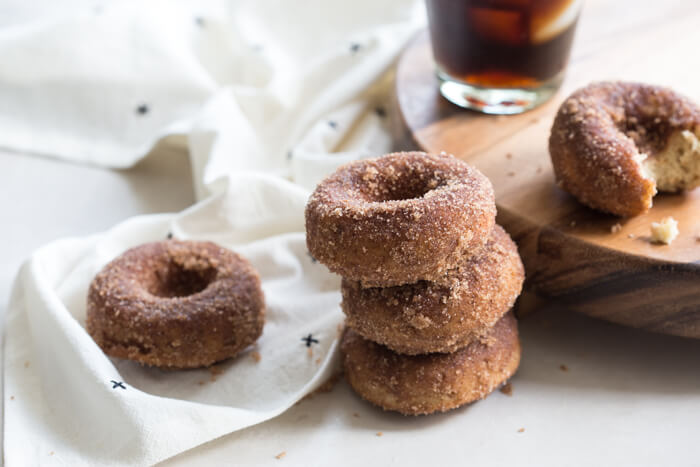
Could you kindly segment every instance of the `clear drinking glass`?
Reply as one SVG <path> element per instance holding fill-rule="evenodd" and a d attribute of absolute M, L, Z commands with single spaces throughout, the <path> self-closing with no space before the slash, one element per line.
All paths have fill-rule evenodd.
<path fill-rule="evenodd" d="M 492 114 L 517 114 L 537 106 L 552 96 L 562 82 L 583 0 L 426 0 L 430 33 L 441 93 L 448 100 L 460 106 Z"/>

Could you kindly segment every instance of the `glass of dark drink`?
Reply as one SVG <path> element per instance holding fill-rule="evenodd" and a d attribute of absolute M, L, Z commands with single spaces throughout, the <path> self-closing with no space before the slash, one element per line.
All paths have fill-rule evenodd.
<path fill-rule="evenodd" d="M 426 0 L 430 33 L 441 93 L 448 100 L 460 106 L 492 114 L 517 114 L 537 106 L 552 96 L 562 82 L 583 0 Z"/>

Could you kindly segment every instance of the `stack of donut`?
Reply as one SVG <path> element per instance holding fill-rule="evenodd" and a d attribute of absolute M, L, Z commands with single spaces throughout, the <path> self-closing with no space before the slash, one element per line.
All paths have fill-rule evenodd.
<path fill-rule="evenodd" d="M 516 320 L 510 310 L 521 290 L 524 272 L 517 248 L 505 231 L 495 223 L 496 210 L 492 185 L 478 170 L 447 154 L 434 155 L 418 152 L 403 152 L 355 162 L 341 167 L 318 186 L 310 198 L 306 210 L 307 245 L 312 256 L 342 276 L 342 308 L 347 317 L 342 343 L 345 375 L 353 389 L 365 399 L 385 409 L 413 415 L 449 410 L 484 397 L 512 376 L 519 364 L 520 350 Z"/>

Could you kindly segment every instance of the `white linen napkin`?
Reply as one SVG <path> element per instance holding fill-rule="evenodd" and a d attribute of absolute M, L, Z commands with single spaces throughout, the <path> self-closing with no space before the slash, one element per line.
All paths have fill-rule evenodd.
<path fill-rule="evenodd" d="M 331 275 L 307 254 L 301 218 L 307 193 L 292 184 L 282 185 L 271 179 L 246 177 L 237 181 L 236 188 L 180 215 L 156 215 L 133 218 L 98 236 L 56 241 L 40 249 L 21 269 L 8 311 L 5 390 L 5 457 L 8 465 L 39 465 L 45 462 L 69 465 L 131 465 L 150 464 L 217 437 L 276 416 L 332 376 L 337 334 L 342 318 L 339 308 L 338 278 Z M 249 258 L 261 275 L 267 310 L 264 332 L 258 343 L 240 356 L 208 370 L 167 371 L 106 357 L 85 331 L 86 294 L 90 281 L 104 264 L 128 248 L 149 241 L 163 240 L 170 233 L 181 239 L 208 239 L 227 246 Z M 262 229 L 269 211 L 283 205 L 290 214 L 288 222 Z M 251 215 L 247 201 L 253 203 L 261 215 Z"/>
<path fill-rule="evenodd" d="M 272 173 L 298 181 L 310 188 L 317 178 L 307 175 L 308 167 L 335 152 L 333 159 L 346 160 L 383 151 L 388 142 L 386 133 L 377 129 L 384 118 L 388 67 L 422 22 L 422 5 L 415 0 L 293 1 L 277 0 L 188 2 L 157 1 L 127 1 L 46 18 L 0 30 L 0 146 L 24 152 L 42 154 L 78 162 L 122 168 L 135 164 L 162 138 L 178 134 L 190 150 L 197 194 L 201 199 L 212 192 L 219 178 L 232 171 L 251 170 Z"/>
<path fill-rule="evenodd" d="M 343 162 L 388 151 L 390 144 L 385 121 L 389 66 L 423 20 L 419 2 L 411 0 L 299 1 L 268 0 L 232 2 L 125 2 L 0 29 L 0 146 L 108 167 L 126 167 L 134 164 L 162 139 L 188 146 L 199 203 L 183 213 L 140 217 L 126 221 L 101 235 L 56 241 L 38 250 L 18 273 L 7 313 L 4 370 L 4 446 L 7 465 L 145 465 L 157 462 L 212 439 L 274 417 L 322 384 L 334 372 L 338 326 L 341 322 L 339 280 L 309 256 L 305 247 L 303 209 L 310 190 L 324 175 Z M 245 255 L 260 272 L 268 309 L 266 326 L 256 347 L 215 370 L 164 371 L 106 357 L 84 330 L 86 291 L 92 277 L 105 263 L 133 245 L 165 238 L 170 231 L 177 238 L 209 239 Z"/>

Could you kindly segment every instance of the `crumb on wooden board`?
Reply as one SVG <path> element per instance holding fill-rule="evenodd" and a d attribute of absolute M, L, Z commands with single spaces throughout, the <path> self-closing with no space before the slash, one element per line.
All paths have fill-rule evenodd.
<path fill-rule="evenodd" d="M 651 239 L 652 243 L 668 245 L 672 243 L 679 234 L 678 223 L 673 217 L 665 217 L 659 222 L 652 222 L 650 227 L 651 231 Z"/>

